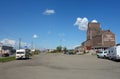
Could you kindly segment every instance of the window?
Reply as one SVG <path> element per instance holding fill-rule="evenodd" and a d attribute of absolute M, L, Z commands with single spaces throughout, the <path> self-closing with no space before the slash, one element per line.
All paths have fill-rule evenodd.
<path fill-rule="evenodd" d="M 17 52 L 17 54 L 24 54 L 24 52 Z"/>

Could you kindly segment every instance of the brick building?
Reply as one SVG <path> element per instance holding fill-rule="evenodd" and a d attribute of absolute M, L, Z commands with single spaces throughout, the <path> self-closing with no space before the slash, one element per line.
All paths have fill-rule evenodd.
<path fill-rule="evenodd" d="M 100 33 L 101 29 L 100 28 L 100 23 L 88 23 L 87 36 L 87 40 L 92 40 L 90 39 L 95 38 L 93 37 Z"/>
<path fill-rule="evenodd" d="M 88 27 L 86 37 L 86 42 L 85 40 L 82 44 L 82 48 L 83 46 L 85 50 L 96 49 L 105 49 L 112 46 L 116 45 L 116 43 L 115 34 L 113 33 L 109 30 L 101 30 L 100 25 L 100 23 L 94 23 L 90 22 L 89 24 L 88 22 Z"/>

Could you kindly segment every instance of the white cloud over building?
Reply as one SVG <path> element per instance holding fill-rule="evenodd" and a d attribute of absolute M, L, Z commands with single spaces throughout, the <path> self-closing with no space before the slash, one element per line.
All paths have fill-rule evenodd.
<path fill-rule="evenodd" d="M 77 25 L 79 29 L 82 30 L 87 30 L 88 20 L 86 17 L 82 18 L 78 17 L 75 23 L 74 24 L 76 27 Z"/>
<path fill-rule="evenodd" d="M 88 18 L 85 17 L 83 18 L 78 17 L 76 20 L 76 23 L 75 21 L 74 26 L 78 26 L 78 29 L 81 30 L 86 31 L 87 30 L 89 21 Z M 94 23 L 98 23 L 98 21 L 97 20 L 93 20 L 90 22 Z"/>

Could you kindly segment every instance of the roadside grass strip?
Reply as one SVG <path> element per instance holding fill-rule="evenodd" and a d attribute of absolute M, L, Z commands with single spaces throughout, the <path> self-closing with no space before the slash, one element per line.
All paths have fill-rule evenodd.
<path fill-rule="evenodd" d="M 0 58 L 0 63 L 8 62 L 11 61 L 15 60 L 15 57 L 6 57 L 4 58 Z"/>

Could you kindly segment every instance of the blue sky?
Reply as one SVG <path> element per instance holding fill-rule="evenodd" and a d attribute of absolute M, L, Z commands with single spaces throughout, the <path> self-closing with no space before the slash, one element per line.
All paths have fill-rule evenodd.
<path fill-rule="evenodd" d="M 119 32 L 120 24 L 120 1 L 118 0 L 0 0 L 0 30 L 1 28 L 0 35 L 0 41 L 4 43 L 5 41 L 3 40 L 7 39 L 7 42 L 10 43 L 18 42 L 18 39 L 21 38 L 23 43 L 28 44 L 30 45 L 32 41 L 34 43 L 35 47 L 40 48 L 55 48 L 60 45 L 65 46 L 68 48 L 74 48 L 74 46 L 81 45 L 82 42 L 86 40 L 86 31 L 84 30 L 78 29 L 78 28 L 77 24 L 75 27 L 75 22 L 76 22 L 78 18 L 84 19 L 85 17 L 90 23 L 92 20 L 96 20 L 101 24 L 101 28 L 105 30 L 109 29 L 114 33 L 116 34 L 116 42 L 119 43 L 120 41 L 120 30 Z"/>

